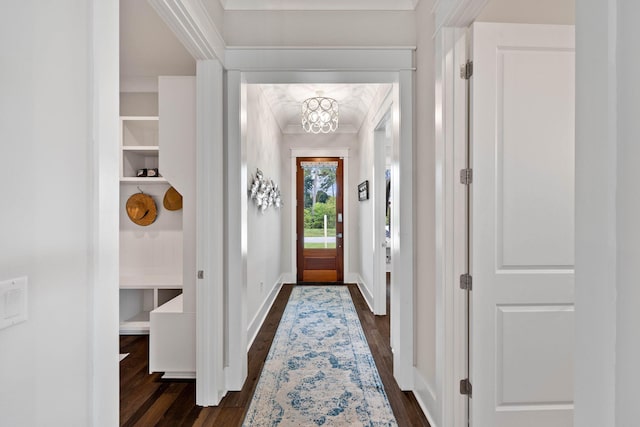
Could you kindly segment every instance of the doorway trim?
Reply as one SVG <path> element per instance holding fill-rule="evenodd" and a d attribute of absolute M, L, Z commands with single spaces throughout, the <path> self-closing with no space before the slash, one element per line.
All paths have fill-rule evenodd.
<path fill-rule="evenodd" d="M 226 49 L 227 81 L 227 159 L 234 162 L 227 164 L 227 184 L 239 178 L 233 173 L 239 171 L 246 182 L 246 147 L 243 143 L 244 135 L 240 94 L 246 84 L 308 83 L 392 83 L 394 100 L 394 129 L 396 144 L 392 169 L 392 179 L 396 176 L 394 190 L 398 203 L 394 220 L 396 224 L 392 254 L 396 261 L 398 285 L 391 298 L 391 344 L 394 356 L 394 376 L 402 390 L 412 390 L 414 385 L 414 297 L 414 256 L 413 167 L 413 77 L 413 48 L 390 49 Z M 242 295 L 246 285 L 246 257 L 243 264 L 243 251 L 227 253 L 230 276 L 245 278 L 241 285 L 228 283 L 228 289 L 237 288 L 238 292 L 229 293 L 227 301 L 234 310 L 228 310 L 227 324 L 242 333 L 232 334 L 227 328 L 228 348 L 242 349 L 232 341 L 242 340 L 246 343 L 246 321 L 240 314 L 246 310 L 246 300 Z M 246 367 L 234 366 L 246 360 L 246 345 L 243 354 L 228 353 L 228 379 L 229 384 L 242 384 L 246 376 Z M 243 214 L 242 205 L 246 198 L 246 191 L 233 191 L 228 196 L 228 212 L 236 212 L 238 217 Z M 233 222 L 234 229 L 228 230 L 229 236 L 246 234 L 246 217 Z"/>
<path fill-rule="evenodd" d="M 90 183 L 92 197 L 88 209 L 91 216 L 90 243 L 90 314 L 87 318 L 90 323 L 88 343 L 90 362 L 89 384 L 90 402 L 89 415 L 92 425 L 117 425 L 119 421 L 119 366 L 118 362 L 119 334 L 118 309 L 119 305 L 119 253 L 118 249 L 119 233 L 119 186 L 117 178 L 119 168 L 117 143 L 119 132 L 118 118 L 119 114 L 119 3 L 114 0 L 91 0 L 90 5 L 90 19 L 89 72 L 90 96 L 87 106 L 91 111 L 88 159 L 94 178 Z"/>
<path fill-rule="evenodd" d="M 385 140 L 390 137 L 381 138 L 381 126 L 385 126 L 385 132 L 388 127 L 393 125 L 393 110 L 392 91 L 390 90 L 384 97 L 378 110 L 374 116 L 372 121 L 375 125 L 373 132 L 374 158 L 372 194 L 373 204 L 373 228 L 372 232 L 374 244 L 373 255 L 374 262 L 373 267 L 373 303 L 372 309 L 375 315 L 387 315 L 386 251 L 387 247 L 386 240 L 386 232 L 381 231 L 385 228 L 387 206 L 386 161 L 386 151 Z M 391 279 L 393 282 L 393 258 L 391 264 Z M 393 147 L 393 134 L 391 138 Z"/>
<path fill-rule="evenodd" d="M 436 92 L 435 96 L 436 126 L 435 140 L 436 172 L 436 323 L 441 326 L 438 330 L 436 349 L 436 391 L 420 394 L 429 411 L 442 426 L 464 427 L 468 425 L 468 409 L 465 396 L 460 395 L 458 385 L 460 380 L 466 377 L 466 324 L 467 316 L 464 292 L 459 287 L 457 280 L 461 267 L 466 261 L 466 251 L 461 249 L 467 237 L 459 232 L 461 221 L 460 213 L 466 210 L 465 203 L 454 186 L 459 180 L 460 158 L 455 157 L 465 150 L 463 146 L 466 142 L 459 137 L 466 122 L 466 99 L 461 106 L 459 70 L 455 67 L 467 53 L 466 46 L 456 45 L 461 37 L 483 9 L 488 0 L 457 0 L 453 2 L 438 2 L 433 12 L 436 24 L 434 35 L 435 45 Z"/>

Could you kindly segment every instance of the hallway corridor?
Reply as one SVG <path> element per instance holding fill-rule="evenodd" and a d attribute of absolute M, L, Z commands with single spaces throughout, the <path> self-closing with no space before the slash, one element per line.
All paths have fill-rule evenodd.
<path fill-rule="evenodd" d="M 120 353 L 132 353 L 120 363 L 121 388 L 120 393 L 120 426 L 240 426 L 250 402 L 275 333 L 294 285 L 284 285 L 279 294 L 249 352 L 248 378 L 241 391 L 228 393 L 219 406 L 204 408 L 195 406 L 195 381 L 168 381 L 160 379 L 160 374 L 148 375 L 147 353 L 148 349 L 148 336 L 120 336 Z M 412 392 L 401 392 L 393 378 L 392 369 L 392 354 L 389 345 L 389 316 L 374 316 L 369 310 L 356 285 L 347 285 L 364 331 L 395 416 L 400 426 L 429 426 Z"/>

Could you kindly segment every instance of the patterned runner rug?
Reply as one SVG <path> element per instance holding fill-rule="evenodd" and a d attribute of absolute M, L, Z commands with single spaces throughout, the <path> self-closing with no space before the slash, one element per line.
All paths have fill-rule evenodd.
<path fill-rule="evenodd" d="M 243 425 L 249 427 L 270 426 L 397 426 L 396 422 L 348 290 L 347 286 L 298 286 L 293 289 L 267 358 Z"/>

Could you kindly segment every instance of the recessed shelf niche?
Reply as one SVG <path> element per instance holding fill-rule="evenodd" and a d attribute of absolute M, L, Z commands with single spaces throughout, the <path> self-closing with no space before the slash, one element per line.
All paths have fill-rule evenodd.
<path fill-rule="evenodd" d="M 159 121 L 157 116 L 124 116 L 120 118 L 121 132 L 121 162 L 120 179 L 124 182 L 167 182 L 161 175 L 152 177 L 146 176 L 138 176 L 138 171 L 142 169 L 153 170 L 157 170 L 159 163 Z"/>

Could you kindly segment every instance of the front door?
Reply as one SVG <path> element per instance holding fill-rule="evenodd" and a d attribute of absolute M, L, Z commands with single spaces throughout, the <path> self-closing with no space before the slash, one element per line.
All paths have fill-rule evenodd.
<path fill-rule="evenodd" d="M 343 282 L 343 197 L 342 188 L 343 172 L 342 159 L 329 157 L 327 158 L 297 158 L 296 166 L 297 224 L 297 282 Z"/>
<path fill-rule="evenodd" d="M 471 375 L 472 395 L 470 402 L 471 426 L 505 427 L 522 426 L 568 427 L 573 425 L 574 233 L 574 29 L 569 26 L 476 23 L 473 27 L 473 74 L 471 78 L 472 120 L 471 160 L 473 176 L 471 186 L 471 271 L 473 282 L 471 293 Z"/>

